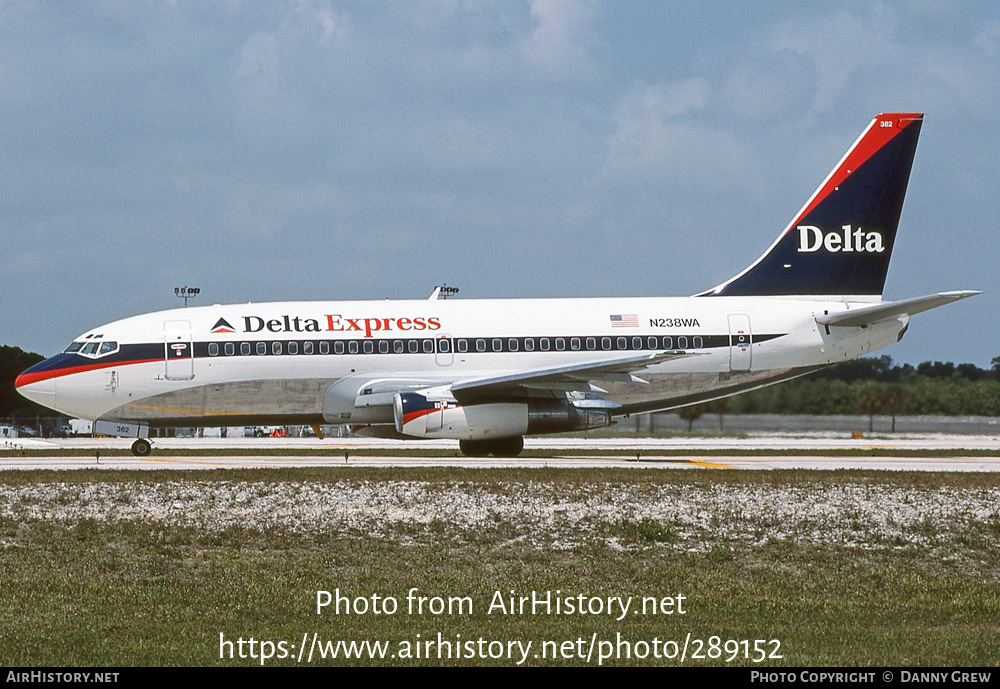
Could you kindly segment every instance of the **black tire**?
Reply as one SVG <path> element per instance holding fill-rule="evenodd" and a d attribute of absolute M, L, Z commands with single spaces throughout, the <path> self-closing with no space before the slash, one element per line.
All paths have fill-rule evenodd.
<path fill-rule="evenodd" d="M 523 449 L 523 437 L 519 437 L 485 440 L 460 440 L 460 449 L 463 455 L 470 457 L 485 457 L 491 454 L 495 457 L 517 457 Z"/>
<path fill-rule="evenodd" d="M 491 454 L 495 457 L 516 457 L 523 451 L 523 437 L 518 437 L 499 439 L 491 442 Z"/>
<path fill-rule="evenodd" d="M 460 450 L 462 454 L 468 457 L 485 457 L 489 456 L 491 449 L 491 444 L 486 441 L 460 440 Z"/>
<path fill-rule="evenodd" d="M 151 445 L 148 440 L 139 438 L 132 444 L 131 449 L 132 454 L 137 457 L 148 457 L 151 453 Z"/>

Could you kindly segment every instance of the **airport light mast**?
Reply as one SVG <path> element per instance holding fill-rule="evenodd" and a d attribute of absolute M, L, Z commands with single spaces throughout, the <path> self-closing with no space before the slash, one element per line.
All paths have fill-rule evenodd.
<path fill-rule="evenodd" d="M 446 283 L 435 287 L 429 299 L 429 300 L 446 299 L 457 294 L 460 288 L 447 286 Z"/>
<path fill-rule="evenodd" d="M 188 299 L 196 297 L 201 292 L 200 288 L 194 287 L 186 287 L 175 287 L 174 291 L 176 297 L 184 299 L 184 306 L 188 306 Z"/>

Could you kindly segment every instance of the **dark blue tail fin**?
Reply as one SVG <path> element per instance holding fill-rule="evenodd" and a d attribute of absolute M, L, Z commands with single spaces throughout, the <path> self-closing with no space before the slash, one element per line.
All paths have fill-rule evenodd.
<path fill-rule="evenodd" d="M 749 267 L 729 280 L 698 296 L 744 296 L 795 295 L 881 297 L 922 120 L 922 113 L 888 113 L 877 116 L 768 251 Z"/>

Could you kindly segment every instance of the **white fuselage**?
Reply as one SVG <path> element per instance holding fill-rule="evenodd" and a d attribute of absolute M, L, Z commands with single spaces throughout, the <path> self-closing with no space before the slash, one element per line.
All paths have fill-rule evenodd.
<path fill-rule="evenodd" d="M 827 327 L 817 324 L 815 317 L 866 303 L 766 297 L 683 297 L 679 298 L 629 298 L 248 303 L 168 310 L 119 320 L 89 331 L 74 341 L 77 351 L 53 357 L 51 370 L 18 381 L 19 388 L 27 397 L 74 417 L 148 423 L 153 426 L 195 425 L 216 426 L 250 423 L 392 423 L 392 401 L 378 395 L 380 383 L 389 391 L 403 385 L 413 389 L 599 361 L 621 356 L 681 350 L 689 355 L 646 367 L 634 382 L 612 377 L 594 382 L 604 398 L 620 403 L 615 415 L 669 408 L 739 392 L 861 355 L 896 342 L 909 321 L 904 315 L 865 327 Z M 523 394 L 552 397 L 559 386 L 534 391 L 529 384 Z M 362 394 L 371 392 L 371 404 L 361 404 Z"/>

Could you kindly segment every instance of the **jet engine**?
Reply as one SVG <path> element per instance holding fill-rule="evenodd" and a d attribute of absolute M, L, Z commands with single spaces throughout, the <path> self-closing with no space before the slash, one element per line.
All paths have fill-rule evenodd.
<path fill-rule="evenodd" d="M 454 400 L 430 398 L 415 392 L 399 392 L 394 395 L 394 419 L 397 432 L 411 437 L 442 439 L 479 440 L 516 437 L 526 435 L 584 430 L 611 426 L 611 412 L 618 404 L 601 399 L 561 400 L 547 399 L 497 402 L 468 405 L 461 405 Z"/>

